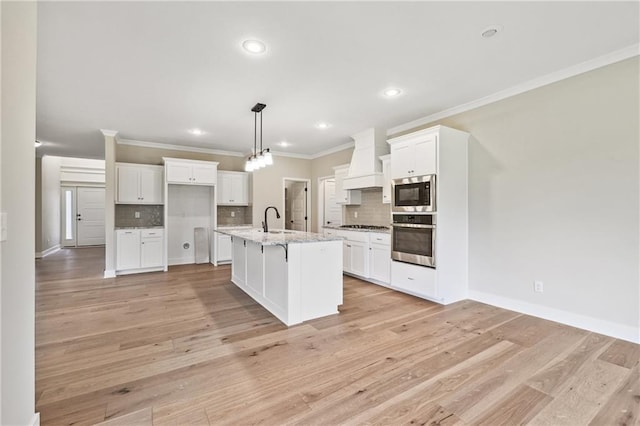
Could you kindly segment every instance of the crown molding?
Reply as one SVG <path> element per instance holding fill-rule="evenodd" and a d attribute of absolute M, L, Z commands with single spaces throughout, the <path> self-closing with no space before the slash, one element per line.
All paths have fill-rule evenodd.
<path fill-rule="evenodd" d="M 271 152 L 273 156 L 286 157 L 303 159 L 310 160 L 313 158 L 312 155 L 307 154 L 291 153 L 287 152 L 275 151 L 271 150 L 270 152 Z"/>
<path fill-rule="evenodd" d="M 162 143 L 156 142 L 141 141 L 125 139 L 118 139 L 118 144 L 141 147 L 180 151 L 200 153 L 230 156 L 239 157 L 243 157 L 246 155 L 240 152 L 230 151 L 196 147 Z"/>
<path fill-rule="evenodd" d="M 111 137 L 115 138 L 118 134 L 118 131 L 115 130 L 101 129 L 100 130 L 105 137 Z"/>
<path fill-rule="evenodd" d="M 640 44 L 635 44 L 610 53 L 560 70 L 528 81 L 523 83 L 476 100 L 453 107 L 394 127 L 387 130 L 387 135 L 390 136 L 409 130 L 461 113 L 523 93 L 599 68 L 640 55 Z"/>
<path fill-rule="evenodd" d="M 321 151 L 310 156 L 311 159 L 315 159 L 347 149 L 352 148 L 355 146 L 355 142 L 352 141 L 323 151 Z"/>

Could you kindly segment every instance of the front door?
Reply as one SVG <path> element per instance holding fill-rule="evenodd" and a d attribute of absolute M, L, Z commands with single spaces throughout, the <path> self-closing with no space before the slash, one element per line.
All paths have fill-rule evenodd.
<path fill-rule="evenodd" d="M 77 246 L 101 245 L 105 244 L 105 188 L 77 187 L 77 214 L 78 218 L 77 231 Z"/>

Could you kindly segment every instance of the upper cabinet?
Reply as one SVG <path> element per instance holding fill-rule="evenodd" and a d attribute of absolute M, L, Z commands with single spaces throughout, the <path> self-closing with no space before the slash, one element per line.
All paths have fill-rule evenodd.
<path fill-rule="evenodd" d="M 217 181 L 217 162 L 200 161 L 169 158 L 164 158 L 165 164 L 166 182 L 172 184 L 187 184 L 211 186 L 216 185 Z"/>
<path fill-rule="evenodd" d="M 163 167 L 150 165 L 123 163 L 116 163 L 116 177 L 117 192 L 116 204 L 163 204 Z"/>
<path fill-rule="evenodd" d="M 379 157 L 382 162 L 383 174 L 382 202 L 384 204 L 391 204 L 391 155 L 387 154 Z"/>
<path fill-rule="evenodd" d="M 421 137 L 403 141 L 393 142 L 394 138 L 390 140 L 391 148 L 391 179 L 397 179 L 415 176 L 420 176 L 436 174 L 436 152 L 437 134 L 426 134 Z"/>
<path fill-rule="evenodd" d="M 249 173 L 244 172 L 222 171 L 217 171 L 217 181 L 217 201 L 218 205 L 233 205 L 244 206 L 249 205 Z"/>
<path fill-rule="evenodd" d="M 361 204 L 361 190 L 350 190 L 344 189 L 344 179 L 347 178 L 349 171 L 349 164 L 334 167 L 335 179 L 335 201 L 337 204 L 350 205 L 357 205 Z"/>

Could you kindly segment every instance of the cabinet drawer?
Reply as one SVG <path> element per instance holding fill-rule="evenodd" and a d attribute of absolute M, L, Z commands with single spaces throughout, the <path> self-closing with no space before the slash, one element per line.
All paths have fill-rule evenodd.
<path fill-rule="evenodd" d="M 339 230 L 338 232 L 337 230 L 337 235 L 345 238 L 350 241 L 362 242 L 367 243 L 369 242 L 369 236 L 367 232 L 347 231 L 343 230 Z"/>
<path fill-rule="evenodd" d="M 424 296 L 432 298 L 436 298 L 436 270 L 431 268 L 393 261 L 391 265 L 391 287 L 407 291 L 417 295 Z"/>
<path fill-rule="evenodd" d="M 328 228 L 324 228 L 323 230 L 323 234 L 326 236 L 336 236 L 338 235 L 338 231 L 335 229 Z"/>
<path fill-rule="evenodd" d="M 391 243 L 391 239 L 390 234 L 384 233 L 370 233 L 370 242 L 373 243 L 377 244 L 390 245 Z"/>
<path fill-rule="evenodd" d="M 139 231 L 141 232 L 141 238 L 163 237 L 164 233 L 164 229 L 143 229 Z"/>

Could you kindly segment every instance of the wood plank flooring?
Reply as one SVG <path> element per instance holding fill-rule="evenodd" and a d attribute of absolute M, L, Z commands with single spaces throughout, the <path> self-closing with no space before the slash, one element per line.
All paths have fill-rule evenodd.
<path fill-rule="evenodd" d="M 36 401 L 43 425 L 143 425 L 294 424 L 317 425 L 353 424 L 494 425 L 627 425 L 638 424 L 640 400 L 639 369 L 640 346 L 472 301 L 459 302 L 445 307 L 345 276 L 344 303 L 339 314 L 287 328 L 230 282 L 230 266 L 190 265 L 170 268 L 169 273 L 153 273 L 102 279 L 104 249 L 91 248 L 61 251 L 36 262 Z"/>

